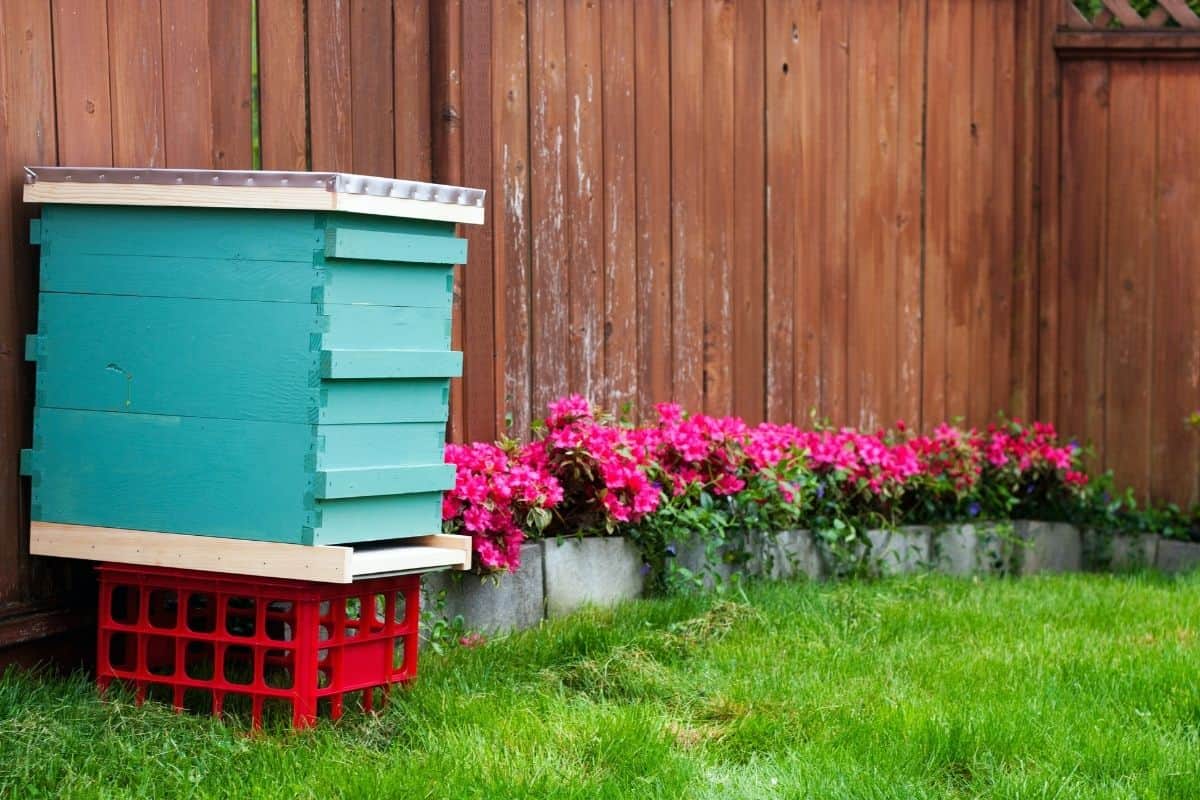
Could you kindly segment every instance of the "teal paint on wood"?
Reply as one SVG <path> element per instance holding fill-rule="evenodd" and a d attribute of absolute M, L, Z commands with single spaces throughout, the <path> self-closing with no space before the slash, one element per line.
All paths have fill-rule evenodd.
<path fill-rule="evenodd" d="M 402 453 L 426 459 L 422 465 L 313 469 L 314 461 L 347 462 L 351 454 L 362 456 L 361 443 L 339 441 L 339 426 L 317 428 L 310 425 L 38 408 L 35 423 L 35 449 L 22 461 L 33 477 L 33 519 L 48 521 L 312 545 L 315 528 L 325 540 L 356 541 L 433 533 L 428 521 L 430 496 L 440 501 L 440 491 L 453 485 L 454 467 L 428 461 L 441 458 L 442 445 L 430 429 L 417 426 Z M 314 457 L 318 430 L 325 433 L 326 458 Z M 382 443 L 402 443 L 405 439 L 394 429 L 381 437 Z M 345 499 L 332 507 L 318 499 L 321 494 Z M 373 458 L 392 458 L 387 446 L 376 449 Z M 353 505 L 360 498 L 388 502 L 370 502 L 362 508 Z M 374 537 L 367 532 L 367 522 L 378 526 Z M 400 525 L 405 518 L 419 520 L 415 526 Z M 389 509 L 400 513 L 396 520 L 387 520 Z M 334 440 L 334 459 L 329 459 L 330 440 Z"/>
<path fill-rule="evenodd" d="M 436 377 L 456 377 L 462 374 L 462 353 L 409 350 L 362 350 L 324 350 L 321 354 L 322 377 L 329 379 Z"/>
<path fill-rule="evenodd" d="M 319 499 L 328 499 L 440 491 L 453 488 L 455 480 L 455 467 L 448 464 L 433 464 L 417 466 L 394 466 L 360 467 L 317 471 L 314 495 Z"/>
<path fill-rule="evenodd" d="M 324 304 L 320 307 L 328 319 L 328 331 L 322 338 L 322 349 L 385 349 L 448 350 L 450 346 L 450 312 L 437 309 L 385 306 L 343 305 Z"/>
<path fill-rule="evenodd" d="M 290 302 L 308 304 L 323 283 L 322 269 L 309 262 L 208 258 L 75 253 L 56 247 L 54 252 L 43 257 L 41 262 L 40 287 L 43 292 L 154 297 Z"/>
<path fill-rule="evenodd" d="M 407 306 L 435 308 L 450 313 L 453 288 L 453 266 L 415 264 L 383 264 L 379 262 L 329 261 L 323 267 L 324 280 L 320 300 L 326 303 Z"/>
<path fill-rule="evenodd" d="M 42 299 L 40 345 L 47 368 L 39 371 L 38 403 L 48 407 L 299 422 L 317 421 L 319 396 L 312 337 L 324 327 L 318 343 L 351 349 L 376 343 L 393 347 L 408 344 L 433 351 L 431 356 L 419 351 L 408 359 L 408 371 L 386 373 L 390 377 L 422 377 L 447 371 L 442 362 L 457 362 L 459 355 L 438 349 L 449 346 L 449 318 L 437 309 L 378 306 L 344 306 L 59 294 L 45 294 Z M 441 385 L 396 385 L 373 400 L 401 403 L 423 397 L 418 407 L 429 408 L 436 402 L 436 418 L 443 417 Z M 373 418 L 353 417 L 350 404 L 338 407 L 338 421 L 387 421 L 397 412 L 381 407 Z M 369 400 L 355 404 L 369 415 Z M 336 395 L 354 391 L 334 389 Z"/>
<path fill-rule="evenodd" d="M 58 247 L 41 260 L 40 287 L 43 292 L 310 303 L 405 306 L 436 308 L 449 313 L 452 297 L 452 267 L 417 264 L 382 264 L 378 262 L 308 262 L 74 253 Z"/>
<path fill-rule="evenodd" d="M 42 294 L 39 331 L 45 345 L 38 372 L 37 399 L 39 406 L 187 416 L 303 422 L 314 421 L 318 394 L 315 372 L 317 361 L 309 339 L 321 328 L 316 306 L 298 304 L 61 294 Z"/>
<path fill-rule="evenodd" d="M 416 378 L 412 379 L 392 379 L 328 380 L 321 383 L 318 421 L 322 423 L 382 422 L 439 422 L 444 424 L 448 420 L 449 382 L 443 378 Z"/>
<path fill-rule="evenodd" d="M 438 533 L 441 529 L 441 492 L 409 495 L 391 495 L 364 498 L 320 500 L 316 501 L 318 523 L 312 532 L 310 544 L 341 544 L 366 541 L 375 541 Z"/>
<path fill-rule="evenodd" d="M 35 218 L 30 220 L 29 224 L 30 230 L 30 244 L 36 246 L 41 244 L 41 220 Z"/>
<path fill-rule="evenodd" d="M 368 231 L 331 225 L 326 231 L 325 248 L 326 258 L 443 264 L 465 264 L 467 255 L 467 243 L 465 239 L 376 231 Z"/>
<path fill-rule="evenodd" d="M 312 473 L 305 465 L 313 443 L 312 425 L 98 412 L 42 408 L 36 411 L 35 426 L 36 475 L 34 481 L 32 518 L 45 521 L 272 541 L 303 543 Z"/>
<path fill-rule="evenodd" d="M 314 254 L 324 248 L 324 230 L 317 225 L 318 215 L 313 212 L 221 209 L 46 205 L 42 214 L 43 254 L 69 253 L 154 256 L 242 261 L 255 260 L 311 262 Z"/>
<path fill-rule="evenodd" d="M 318 445 L 317 468 L 321 470 L 337 470 L 380 465 L 412 466 L 440 464 L 444 461 L 445 422 L 426 422 L 404 423 L 387 422 L 370 424 L 318 425 Z"/>
<path fill-rule="evenodd" d="M 38 373 L 34 447 L 21 458 L 34 486 L 34 520 L 308 544 L 381 540 L 433 533 L 440 529 L 441 491 L 453 484 L 454 468 L 443 463 L 450 376 L 461 373 L 461 354 L 448 351 L 454 263 L 466 257 L 454 224 L 316 212 L 48 205 L 43 208 L 39 331 L 27 344 Z M 373 248 L 366 257 L 326 258 L 327 230 Z"/>

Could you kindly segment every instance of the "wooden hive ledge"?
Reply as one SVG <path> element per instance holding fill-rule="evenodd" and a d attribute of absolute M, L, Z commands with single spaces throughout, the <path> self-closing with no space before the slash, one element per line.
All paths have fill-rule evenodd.
<path fill-rule="evenodd" d="M 471 563 L 471 537 L 440 534 L 352 546 L 315 546 L 34 521 L 30 530 L 30 553 L 37 555 L 226 573 L 346 584 L 362 578 L 443 570 L 469 570 Z"/>

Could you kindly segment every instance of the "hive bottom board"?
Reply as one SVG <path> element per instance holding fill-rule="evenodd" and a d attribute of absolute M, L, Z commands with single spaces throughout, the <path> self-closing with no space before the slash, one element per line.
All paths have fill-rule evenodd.
<path fill-rule="evenodd" d="M 30 552 L 34 555 L 63 557 L 146 566 L 180 568 L 211 572 L 345 584 L 363 578 L 450 569 L 469 570 L 471 563 L 471 537 L 441 534 L 351 546 L 312 546 L 42 522 L 34 521 L 30 529 Z"/>

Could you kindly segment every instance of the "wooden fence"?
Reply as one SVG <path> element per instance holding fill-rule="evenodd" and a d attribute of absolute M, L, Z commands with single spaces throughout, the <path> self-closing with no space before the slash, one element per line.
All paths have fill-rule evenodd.
<path fill-rule="evenodd" d="M 1194 165 L 1199 46 L 1182 0 L 1139 13 L 1123 0 L 1104 0 L 1093 18 L 1060 0 L 530 0 L 3 0 L 0 7 L 0 321 L 0 605 L 0 645 L 27 636 L 36 610 L 40 633 L 65 624 L 70 572 L 25 555 L 26 491 L 17 475 L 17 451 L 28 439 L 32 371 L 21 362 L 23 334 L 34 329 L 36 277 L 19 190 L 23 164 L 53 164 L 338 170 L 462 183 L 489 189 L 488 226 L 470 229 L 470 262 L 460 276 L 455 336 L 465 355 L 465 375 L 452 397 L 454 436 L 491 439 L 501 429 L 524 430 L 554 396 L 577 390 L 610 407 L 672 399 L 704 411 L 802 422 L 812 415 L 870 427 L 903 418 L 918 426 L 958 416 L 982 424 L 998 411 L 1052 419 L 1102 448 L 1097 462 L 1159 498 L 1195 500 L 1198 448 L 1181 420 L 1200 401 L 1194 188 L 1183 165 Z"/>

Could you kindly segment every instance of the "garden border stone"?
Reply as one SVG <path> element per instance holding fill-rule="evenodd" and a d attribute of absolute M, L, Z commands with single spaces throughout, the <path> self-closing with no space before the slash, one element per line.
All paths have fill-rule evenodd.
<path fill-rule="evenodd" d="M 433 609 L 433 600 L 439 592 L 445 591 L 445 604 L 440 613 L 450 620 L 461 614 L 467 629 L 493 634 L 522 630 L 535 627 L 545 618 L 545 608 L 543 558 L 541 543 L 534 541 L 521 544 L 521 565 L 518 570 L 491 576 L 478 576 L 472 573 L 454 573 L 446 572 L 428 573 L 423 576 L 422 601 L 426 608 Z"/>
<path fill-rule="evenodd" d="M 1173 574 L 1189 570 L 1200 566 L 1200 543 L 1187 542 L 1163 538 L 1159 541 L 1156 555 L 1155 566 L 1161 571 L 1169 574 Z"/>
<path fill-rule="evenodd" d="M 641 554 L 637 546 L 626 537 L 586 537 L 582 538 L 550 539 L 542 541 L 544 580 L 547 618 L 564 616 L 587 605 L 610 607 L 623 601 L 640 597 L 644 591 L 645 579 Z"/>
<path fill-rule="evenodd" d="M 1085 569 L 1096 571 L 1126 572 L 1155 567 L 1156 563 L 1160 538 L 1158 534 L 1118 533 L 1112 534 L 1099 532 L 1091 529 L 1083 529 L 1082 534 Z"/>
<path fill-rule="evenodd" d="M 929 567 L 932 563 L 931 552 L 932 527 L 927 526 L 905 526 L 895 529 L 880 529 L 867 531 L 866 536 L 870 544 L 871 565 L 882 575 L 896 575 L 911 574 Z"/>
<path fill-rule="evenodd" d="M 708 589 L 712 589 L 718 579 L 723 582 L 729 581 L 735 572 L 750 572 L 754 568 L 748 564 L 737 564 L 724 560 L 711 564 L 707 563 L 706 552 L 706 543 L 698 537 L 693 536 L 687 539 L 675 541 L 671 545 L 676 549 L 674 558 L 676 565 L 702 577 L 703 586 Z M 726 547 L 721 549 L 722 554 L 730 548 Z"/>
<path fill-rule="evenodd" d="M 811 580 L 820 580 L 827 576 L 826 565 L 815 536 L 811 530 L 800 529 L 780 532 L 773 537 L 763 534 L 757 536 L 757 554 L 755 558 L 758 573 L 771 580 L 786 580 L 802 575 Z"/>
<path fill-rule="evenodd" d="M 1079 572 L 1083 570 L 1083 549 L 1081 531 L 1070 523 L 1027 520 L 1017 520 L 1012 523 L 1018 542 L 1014 550 L 1014 570 L 1016 574 L 1025 575 L 1048 573 Z"/>
<path fill-rule="evenodd" d="M 965 577 L 982 574 L 1001 574 L 1008 568 L 1011 545 L 1007 546 L 1000 529 L 1008 527 L 1008 523 L 983 522 L 950 525 L 934 533 L 932 546 L 934 569 L 941 573 L 954 576 Z"/>

